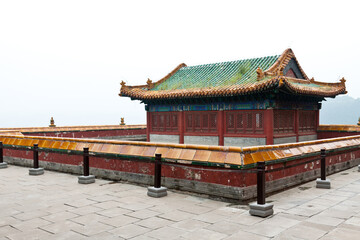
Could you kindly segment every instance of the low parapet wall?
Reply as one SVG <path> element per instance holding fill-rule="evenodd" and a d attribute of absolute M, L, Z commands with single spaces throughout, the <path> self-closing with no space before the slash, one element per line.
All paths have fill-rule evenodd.
<path fill-rule="evenodd" d="M 360 135 L 360 126 L 358 125 L 320 125 L 317 132 L 318 134 L 318 139 L 324 139 L 342 137 L 349 136 L 353 136 Z"/>
<path fill-rule="evenodd" d="M 15 136 L 13 135 L 18 136 L 23 136 L 23 135 L 20 131 L 14 130 L 1 130 L 0 128 L 0 135 L 8 135 L 12 136 L 10 135 Z"/>
<path fill-rule="evenodd" d="M 73 138 L 89 138 L 112 139 L 130 139 L 139 140 L 146 139 L 146 125 L 98 125 L 94 126 L 76 126 L 54 127 L 43 127 L 21 128 L 8 128 L 0 129 L 0 131 L 16 131 L 20 132 L 24 135 L 31 136 L 62 137 Z"/>
<path fill-rule="evenodd" d="M 327 160 L 327 170 L 328 174 L 359 164 L 360 152 L 360 136 L 338 138 L 297 143 L 243 148 L 176 144 L 162 144 L 158 143 L 79 139 L 67 138 L 57 138 L 26 136 L 0 136 L 0 140 L 4 145 L 5 162 L 26 166 L 31 166 L 32 153 L 31 148 L 34 144 L 38 144 L 40 152 L 39 157 L 40 165 L 48 169 L 72 173 L 81 174 L 82 158 L 81 154 L 84 147 L 89 147 L 91 154 L 90 166 L 92 174 L 98 177 L 115 180 L 124 180 L 137 183 L 152 185 L 153 161 L 155 153 L 162 153 L 163 161 L 171 165 L 163 165 L 163 185 L 172 188 L 196 192 L 221 197 L 243 200 L 253 198 L 256 194 L 256 173 L 245 171 L 253 169 L 258 161 L 265 161 L 267 170 L 280 168 L 281 170 L 267 173 L 267 192 L 269 193 L 314 179 L 320 175 L 320 161 L 311 161 L 318 158 L 320 149 L 325 148 L 328 155 Z"/>

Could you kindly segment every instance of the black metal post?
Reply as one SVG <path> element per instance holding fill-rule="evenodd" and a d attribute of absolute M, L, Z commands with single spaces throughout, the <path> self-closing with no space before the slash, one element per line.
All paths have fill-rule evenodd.
<path fill-rule="evenodd" d="M 0 163 L 3 163 L 3 144 L 4 143 L 0 142 Z"/>
<path fill-rule="evenodd" d="M 257 162 L 257 203 L 260 204 L 265 204 L 265 162 Z"/>
<path fill-rule="evenodd" d="M 39 167 L 38 152 L 38 144 L 34 144 L 33 147 L 33 158 L 34 162 L 33 163 L 33 167 L 34 169 L 38 169 Z"/>
<path fill-rule="evenodd" d="M 321 149 L 321 180 L 326 180 L 326 163 L 325 158 L 326 160 L 326 154 L 325 149 Z"/>
<path fill-rule="evenodd" d="M 84 176 L 89 176 L 89 148 L 83 148 L 83 168 Z"/>
<path fill-rule="evenodd" d="M 161 186 L 161 154 L 155 154 L 155 170 L 154 183 L 154 187 L 156 188 L 160 188 Z"/>

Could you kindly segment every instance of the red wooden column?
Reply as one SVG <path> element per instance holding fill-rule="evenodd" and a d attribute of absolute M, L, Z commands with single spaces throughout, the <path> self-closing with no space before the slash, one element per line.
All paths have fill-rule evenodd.
<path fill-rule="evenodd" d="M 179 142 L 180 144 L 184 144 L 184 140 L 185 124 L 185 116 L 184 111 L 179 111 L 178 115 L 179 123 L 178 128 L 179 126 Z"/>
<path fill-rule="evenodd" d="M 264 127 L 266 138 L 266 145 L 271 145 L 275 142 L 273 141 L 274 129 L 274 112 L 272 108 L 268 108 L 270 109 L 266 109 L 264 115 Z"/>
<path fill-rule="evenodd" d="M 219 141 L 219 146 L 224 146 L 224 129 L 225 127 L 224 120 L 225 122 L 224 117 L 224 112 L 225 111 L 222 110 L 218 111 L 218 119 L 217 124 Z"/>
<path fill-rule="evenodd" d="M 316 133 L 319 126 L 319 119 L 320 121 L 319 117 L 320 119 L 319 113 L 320 115 L 320 110 L 316 110 L 316 127 L 315 129 Z"/>
<path fill-rule="evenodd" d="M 150 142 L 150 137 L 151 121 L 151 115 L 149 111 L 147 111 L 147 126 L 146 130 L 147 142 Z"/>
<path fill-rule="evenodd" d="M 297 109 L 295 111 L 294 121 L 295 121 L 294 127 L 294 131 L 296 135 L 296 142 L 299 142 L 299 123 L 300 115 L 300 111 L 301 110 Z"/>

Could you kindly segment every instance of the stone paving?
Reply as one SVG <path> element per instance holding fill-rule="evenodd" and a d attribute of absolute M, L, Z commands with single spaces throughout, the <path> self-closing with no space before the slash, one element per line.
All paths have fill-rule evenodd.
<path fill-rule="evenodd" d="M 247 205 L 237 205 L 169 191 L 167 197 L 156 199 L 147 196 L 145 187 L 96 179 L 96 183 L 88 185 L 77 184 L 77 177 L 73 175 L 47 171 L 41 176 L 29 176 L 27 168 L 10 165 L 8 169 L 0 169 L 0 240 L 9 239 L 121 239 L 195 239 L 199 240 L 224 239 L 228 240 L 243 239 L 259 240 L 272 239 L 360 239 L 360 173 L 354 168 L 329 176 L 332 186 L 330 190 L 315 188 L 315 181 L 284 191 L 266 199 L 274 203 L 274 216 L 264 218 L 249 216 Z"/>

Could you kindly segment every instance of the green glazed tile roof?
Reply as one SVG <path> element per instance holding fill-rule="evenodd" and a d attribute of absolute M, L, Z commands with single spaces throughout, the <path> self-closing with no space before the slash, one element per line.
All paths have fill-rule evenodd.
<path fill-rule="evenodd" d="M 258 93 L 275 89 L 281 89 L 291 94 L 326 97 L 335 97 L 336 95 L 346 93 L 345 79 L 341 79 L 338 83 L 330 83 L 318 82 L 313 79 L 309 79 L 301 67 L 291 49 L 287 49 L 280 55 L 210 64 L 195 66 L 187 66 L 183 63 L 178 66 L 171 72 L 163 78 L 153 83 L 149 78 L 145 85 L 131 86 L 127 86 L 124 80 L 121 84 L 120 96 L 126 96 L 135 99 L 146 101 L 151 101 L 161 99 L 167 99 L 217 97 L 227 97 Z M 303 78 L 295 78 L 288 69 L 291 69 L 293 64 L 296 70 L 300 72 Z M 256 71 L 259 66 L 260 70 Z M 289 66 L 287 70 L 285 68 Z"/>
<path fill-rule="evenodd" d="M 180 68 L 177 72 L 168 79 L 153 87 L 151 91 L 165 90 L 186 89 L 210 87 L 222 87 L 232 85 L 240 85 L 254 83 L 257 81 L 257 76 L 256 69 L 259 67 L 265 71 L 276 62 L 280 55 L 270 56 L 266 57 L 249 59 L 218 63 L 184 67 Z"/>

